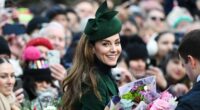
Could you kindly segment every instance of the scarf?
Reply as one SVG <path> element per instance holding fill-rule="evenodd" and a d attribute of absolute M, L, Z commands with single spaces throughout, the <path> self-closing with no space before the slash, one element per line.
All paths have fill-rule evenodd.
<path fill-rule="evenodd" d="M 6 96 L 1 93 L 0 94 L 0 110 L 11 110 L 11 104 L 12 106 L 15 102 L 15 98 L 14 94 L 10 94 L 12 95 L 6 97 Z"/>

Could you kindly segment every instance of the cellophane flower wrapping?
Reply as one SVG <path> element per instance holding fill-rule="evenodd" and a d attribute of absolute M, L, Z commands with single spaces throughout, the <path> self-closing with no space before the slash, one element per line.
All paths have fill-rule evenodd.
<path fill-rule="evenodd" d="M 110 102 L 106 108 L 103 110 L 175 110 L 175 109 L 177 105 L 176 97 L 173 96 L 169 91 L 165 90 L 164 92 L 158 93 L 157 94 L 156 87 L 156 80 L 155 76 L 148 76 L 150 77 L 143 78 L 127 84 L 119 88 L 119 96 L 113 96 Z"/>

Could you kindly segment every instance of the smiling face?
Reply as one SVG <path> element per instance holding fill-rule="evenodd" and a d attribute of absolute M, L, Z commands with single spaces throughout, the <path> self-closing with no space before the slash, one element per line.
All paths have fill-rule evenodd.
<path fill-rule="evenodd" d="M 179 59 L 171 59 L 168 63 L 166 67 L 166 71 L 167 73 L 173 80 L 178 81 L 179 81 L 184 78 L 186 74 L 185 69 L 182 64 L 181 60 Z"/>
<path fill-rule="evenodd" d="M 136 59 L 134 60 L 130 60 L 129 63 L 129 69 L 132 75 L 137 79 L 144 77 L 146 74 L 145 75 L 146 68 L 146 64 L 144 60 L 142 59 Z"/>
<path fill-rule="evenodd" d="M 116 34 L 107 38 L 96 42 L 94 46 L 93 50 L 98 59 L 104 63 L 105 64 L 111 66 L 113 66 L 117 64 L 117 61 L 121 53 L 122 48 L 121 50 L 120 38 L 118 34 Z"/>
<path fill-rule="evenodd" d="M 51 28 L 49 29 L 48 38 L 53 46 L 54 49 L 60 51 L 61 55 L 63 56 L 64 55 L 65 45 L 65 34 L 63 30 L 61 29 Z"/>
<path fill-rule="evenodd" d="M 0 64 L 0 93 L 1 93 L 6 96 L 10 95 L 13 91 L 14 86 L 15 82 L 14 70 L 11 64 L 7 63 L 4 63 Z"/>

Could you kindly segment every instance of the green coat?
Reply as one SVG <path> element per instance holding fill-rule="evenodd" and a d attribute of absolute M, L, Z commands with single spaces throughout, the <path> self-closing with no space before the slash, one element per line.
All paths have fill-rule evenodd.
<path fill-rule="evenodd" d="M 117 95 L 118 95 L 118 89 L 116 84 L 110 76 L 109 74 L 104 74 L 98 73 L 100 74 L 96 74 L 99 76 L 97 86 L 99 87 L 97 87 L 102 99 L 102 101 L 99 100 L 96 96 L 92 90 L 90 90 L 84 94 L 83 95 L 80 101 L 81 102 L 76 103 L 75 106 L 76 109 L 74 110 L 104 110 L 105 107 L 109 102 L 112 96 Z"/>

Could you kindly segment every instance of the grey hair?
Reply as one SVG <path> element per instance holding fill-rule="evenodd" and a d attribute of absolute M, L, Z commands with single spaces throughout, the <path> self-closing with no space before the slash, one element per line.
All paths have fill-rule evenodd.
<path fill-rule="evenodd" d="M 49 37 L 47 36 L 52 32 L 49 30 L 53 29 L 54 30 L 58 30 L 58 29 L 63 31 L 65 34 L 65 30 L 63 26 L 59 23 L 55 21 L 53 21 L 49 23 L 45 26 L 39 31 L 39 36 Z"/>

